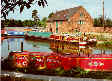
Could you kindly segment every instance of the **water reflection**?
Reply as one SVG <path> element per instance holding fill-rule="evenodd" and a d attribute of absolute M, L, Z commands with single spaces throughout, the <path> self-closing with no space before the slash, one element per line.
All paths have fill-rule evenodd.
<path fill-rule="evenodd" d="M 23 45 L 24 50 L 30 51 L 34 52 L 32 51 L 36 51 L 43 52 L 41 51 L 46 52 L 52 52 L 52 50 L 48 48 L 50 48 L 50 47 L 49 43 L 43 42 L 39 42 L 27 41 L 23 39 L 25 38 L 10 38 L 3 40 L 3 42 L 1 44 L 1 54 L 2 52 L 1 56 L 3 57 L 7 57 L 9 52 L 14 51 L 21 51 L 21 42 L 23 42 L 24 46 Z"/>
<path fill-rule="evenodd" d="M 112 49 L 111 49 L 107 47 L 107 49 L 99 48 L 95 46 L 79 46 L 74 44 L 68 43 L 55 42 L 51 42 L 50 44 L 50 48 L 54 51 L 63 53 L 67 53 L 80 54 L 112 54 Z M 105 46 L 105 48 L 106 48 L 106 47 Z"/>
<path fill-rule="evenodd" d="M 27 41 L 23 39 L 7 39 L 2 42 L 2 56 L 6 55 L 8 58 L 3 61 L 2 64 L 2 69 L 9 70 L 21 71 L 27 73 L 41 74 L 58 75 L 81 77 L 88 77 L 93 76 L 94 73 L 98 73 L 96 71 L 104 72 L 105 71 L 112 72 L 112 52 L 109 48 L 109 50 L 105 50 L 105 53 L 107 53 L 107 54 L 99 53 L 103 50 L 98 49 L 94 47 L 89 47 L 89 46 L 81 48 L 79 46 L 72 44 L 56 42 L 38 42 L 40 41 L 35 42 L 31 41 Z M 12 51 L 19 51 L 21 50 L 20 45 L 21 42 L 24 42 L 24 50 L 27 50 L 23 52 L 11 52 Z M 8 49 L 8 43 L 10 47 L 9 51 Z M 93 74 L 89 73 L 93 70 Z M 5 54 L 6 52 L 7 54 L 7 55 Z M 102 77 L 101 75 L 100 79 Z M 9 53 L 10 51 L 10 54 L 7 53 Z"/>

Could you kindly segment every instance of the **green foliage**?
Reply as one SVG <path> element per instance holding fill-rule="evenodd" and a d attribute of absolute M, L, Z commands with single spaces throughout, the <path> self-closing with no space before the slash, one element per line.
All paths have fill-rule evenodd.
<path fill-rule="evenodd" d="M 5 26 L 12 27 L 22 27 L 23 25 L 22 21 L 20 20 L 16 20 L 12 19 L 12 20 L 7 19 L 5 20 L 0 21 L 5 24 L 3 24 L 4 28 Z"/>
<path fill-rule="evenodd" d="M 49 14 L 48 18 L 50 18 L 55 14 L 53 12 Z"/>
<path fill-rule="evenodd" d="M 24 20 L 23 22 L 23 26 L 26 26 L 31 27 L 35 24 L 34 21 L 30 20 Z"/>
<path fill-rule="evenodd" d="M 37 22 L 40 21 L 39 17 L 37 15 L 38 11 L 37 10 L 33 10 L 32 13 L 32 17 L 34 20 L 35 25 L 39 26 L 38 25 Z"/>
<path fill-rule="evenodd" d="M 5 19 L 7 20 L 1 20 L 1 25 L 3 29 L 5 26 L 8 27 L 27 27 L 25 26 L 30 27 L 34 27 L 32 26 L 36 25 L 40 27 L 46 27 L 47 18 L 45 16 L 41 21 L 37 21 L 35 22 L 32 20 L 23 20 L 25 21 L 17 20 L 12 19 L 14 20 Z"/>
<path fill-rule="evenodd" d="M 112 20 L 108 18 L 107 20 L 106 18 L 106 21 L 105 26 L 108 27 L 112 27 Z"/>
<path fill-rule="evenodd" d="M 104 24 L 104 26 L 107 27 L 112 27 L 112 20 L 108 18 L 104 20 L 106 21 L 104 23 L 103 21 L 103 17 L 101 15 L 99 18 L 95 18 L 94 21 L 94 26 L 97 27 L 103 27 L 103 22 Z"/>
<path fill-rule="evenodd" d="M 6 27 L 4 26 L 11 27 L 25 27 L 26 26 L 31 27 L 35 24 L 34 21 L 30 20 L 23 20 L 25 21 L 17 20 L 11 20 L 8 19 L 0 21 L 2 22 L 2 27 Z"/>
<path fill-rule="evenodd" d="M 96 39 L 100 41 L 106 41 L 107 39 L 106 37 L 105 39 L 103 35 L 96 35 Z"/>
<path fill-rule="evenodd" d="M 110 48 L 111 50 L 112 46 L 112 41 L 106 41 L 102 42 L 103 43 L 96 45 L 103 48 Z"/>
<path fill-rule="evenodd" d="M 32 18 L 36 17 L 38 12 L 37 10 L 33 10 L 32 13 Z"/>
<path fill-rule="evenodd" d="M 47 21 L 47 17 L 45 17 L 40 21 L 45 22 Z"/>
<path fill-rule="evenodd" d="M 12 11 L 14 12 L 14 11 L 18 5 L 20 9 L 20 13 L 24 10 L 25 6 L 28 10 L 31 6 L 34 6 L 31 4 L 36 3 L 40 6 L 45 7 L 47 4 L 47 0 L 1 0 L 1 14 L 4 19 L 6 19 L 6 18 L 11 10 Z"/>
<path fill-rule="evenodd" d="M 45 17 L 40 21 L 42 22 L 42 26 L 45 27 L 46 27 L 47 17 Z"/>

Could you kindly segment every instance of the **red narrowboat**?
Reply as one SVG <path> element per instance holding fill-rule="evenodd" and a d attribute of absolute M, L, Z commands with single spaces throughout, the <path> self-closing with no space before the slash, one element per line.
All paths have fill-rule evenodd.
<path fill-rule="evenodd" d="M 86 56 L 82 57 L 84 56 L 76 58 L 76 60 L 77 66 L 78 66 L 83 69 L 87 71 L 111 71 L 112 73 L 112 54 L 106 55 L 108 54 L 95 54 L 88 57 Z"/>
<path fill-rule="evenodd" d="M 50 35 L 50 39 L 54 40 L 55 39 L 55 35 L 51 34 L 53 35 Z"/>
<path fill-rule="evenodd" d="M 55 40 L 60 40 L 61 38 L 60 37 L 62 36 L 58 35 L 55 35 Z"/>
<path fill-rule="evenodd" d="M 47 59 L 46 63 L 47 69 L 55 69 L 59 67 L 60 67 L 60 56 L 55 53 L 51 53 L 51 55 L 48 55 L 46 59 Z"/>
<path fill-rule="evenodd" d="M 73 39 L 73 38 L 69 36 L 67 39 L 67 41 L 71 42 Z"/>
<path fill-rule="evenodd" d="M 79 46 L 86 46 L 87 44 L 87 42 L 85 41 L 81 41 L 83 42 L 79 42 Z"/>
<path fill-rule="evenodd" d="M 14 67 L 21 68 L 27 68 L 29 64 L 30 61 L 30 63 L 34 63 L 33 66 L 33 67 L 39 70 L 47 68 L 48 69 L 55 69 L 59 67 L 65 68 L 63 69 L 65 70 L 71 70 L 73 68 L 79 67 L 84 70 L 87 71 L 108 71 L 112 72 L 112 54 L 93 54 L 89 55 L 91 54 L 88 55 L 84 54 L 80 54 L 80 56 L 76 54 L 67 53 L 65 54 L 54 53 L 40 52 L 29 52 L 26 51 L 22 52 L 13 52 L 9 53 L 9 60 L 11 60 L 14 66 Z"/>
<path fill-rule="evenodd" d="M 13 67 L 22 68 L 27 68 L 29 63 L 29 52 L 11 52 L 9 55 L 9 60 L 11 60 L 14 65 Z"/>
<path fill-rule="evenodd" d="M 34 67 L 38 69 L 39 70 L 47 68 L 46 67 L 46 56 L 50 54 L 49 53 L 43 52 L 30 52 L 30 58 L 31 62 L 34 62 Z"/>
<path fill-rule="evenodd" d="M 70 70 L 75 67 L 76 67 L 76 59 L 75 58 L 76 56 L 72 54 L 67 53 L 69 54 L 65 54 L 61 56 L 61 65 L 63 69 L 64 67 L 64 70 Z"/>

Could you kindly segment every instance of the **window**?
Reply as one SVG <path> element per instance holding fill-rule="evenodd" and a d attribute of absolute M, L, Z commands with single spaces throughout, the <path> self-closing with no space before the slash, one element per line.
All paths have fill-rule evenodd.
<path fill-rule="evenodd" d="M 82 13 L 80 13 L 80 17 L 83 17 L 85 15 Z"/>
<path fill-rule="evenodd" d="M 79 20 L 78 23 L 79 24 L 84 24 L 84 21 L 83 20 Z"/>

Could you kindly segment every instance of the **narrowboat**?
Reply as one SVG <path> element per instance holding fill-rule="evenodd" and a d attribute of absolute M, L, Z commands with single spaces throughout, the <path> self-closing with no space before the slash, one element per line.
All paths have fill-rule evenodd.
<path fill-rule="evenodd" d="M 50 40 L 54 40 L 64 42 L 62 41 L 66 42 L 73 43 L 77 44 L 85 46 L 84 45 L 87 46 L 85 45 L 90 45 L 98 43 L 96 42 L 98 41 L 94 38 L 89 38 L 85 36 L 82 35 L 82 36 L 77 35 L 73 34 L 75 35 L 67 34 L 59 34 L 61 35 L 57 34 L 51 34 L 49 38 Z"/>
<path fill-rule="evenodd" d="M 77 63 L 77 67 L 78 66 L 86 71 L 108 71 L 112 72 L 112 54 L 94 54 L 92 55 L 88 56 L 90 57 L 86 56 L 81 56 L 76 58 Z"/>
<path fill-rule="evenodd" d="M 51 52 L 53 53 L 43 52 L 30 52 L 25 51 L 21 52 L 10 52 L 9 55 L 9 60 L 12 61 L 13 67 L 20 68 L 26 68 L 32 63 L 34 69 L 38 70 L 49 69 L 55 69 L 59 67 L 60 67 L 67 71 L 73 69 L 71 68 L 76 68 L 80 67 L 82 69 L 86 71 L 103 71 L 112 72 L 112 54 L 82 54 L 66 53 L 62 53 L 64 54 L 59 53 Z"/>
<path fill-rule="evenodd" d="M 10 36 L 24 36 L 24 32 L 16 31 L 7 31 L 7 35 Z"/>
<path fill-rule="evenodd" d="M 51 34 L 49 39 L 54 40 L 55 40 L 55 35 Z"/>
<path fill-rule="evenodd" d="M 55 53 L 51 53 L 51 55 L 48 55 L 46 59 L 46 63 L 47 69 L 55 69 L 59 67 L 60 67 L 61 62 L 60 61 L 61 58 L 60 58 L 59 54 Z"/>
<path fill-rule="evenodd" d="M 46 59 L 47 55 L 51 54 L 50 53 L 42 52 L 30 52 L 30 60 L 32 64 L 33 62 L 33 67 L 38 70 L 41 70 L 46 68 Z"/>
<path fill-rule="evenodd" d="M 66 53 L 62 55 L 61 58 L 61 66 L 64 70 L 68 71 L 66 70 L 71 70 L 71 69 L 76 67 L 76 56 L 72 54 L 68 53 Z"/>
<path fill-rule="evenodd" d="M 1 32 L 1 36 L 7 36 L 7 31 L 4 29 L 2 29 Z"/>
<path fill-rule="evenodd" d="M 8 59 L 10 60 L 13 65 L 12 67 L 17 68 L 27 68 L 29 64 L 30 60 L 29 62 L 29 52 L 25 51 L 23 52 L 19 51 L 21 52 L 17 51 L 15 52 L 10 52 L 9 55 Z"/>

